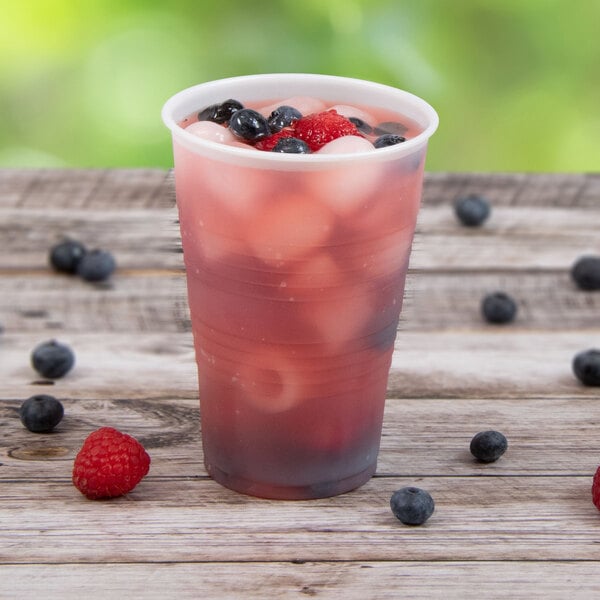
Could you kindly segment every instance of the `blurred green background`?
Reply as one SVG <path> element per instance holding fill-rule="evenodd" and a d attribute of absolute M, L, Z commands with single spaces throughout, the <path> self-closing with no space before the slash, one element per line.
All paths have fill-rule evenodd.
<path fill-rule="evenodd" d="M 172 166 L 170 139 L 160 120 L 160 107 L 169 96 L 183 88 L 212 79 L 243 74 L 284 71 L 326 73 L 369 79 L 403 88 L 425 98 L 438 110 L 442 124 L 429 147 L 428 171 L 598 171 L 600 166 L 600 0 L 206 0 L 0 0 L 0 167 L 99 167 Z"/>

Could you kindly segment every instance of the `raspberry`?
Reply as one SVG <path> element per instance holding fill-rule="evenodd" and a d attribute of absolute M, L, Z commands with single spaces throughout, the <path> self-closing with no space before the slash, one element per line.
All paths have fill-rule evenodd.
<path fill-rule="evenodd" d="M 346 118 L 338 114 L 336 110 L 331 110 L 306 116 L 295 122 L 294 127 L 294 137 L 302 140 L 307 143 L 313 153 L 318 150 L 327 143 L 342 136 L 351 135 L 361 135 L 355 124 L 351 122 Z"/>
<path fill-rule="evenodd" d="M 72 480 L 76 488 L 89 499 L 111 498 L 123 495 L 133 490 L 149 471 L 151 459 L 141 444 L 134 438 L 111 427 L 103 427 L 91 433 L 87 438 L 74 461 Z"/>
<path fill-rule="evenodd" d="M 597 469 L 595 474 L 593 478 L 592 489 L 592 497 L 594 505 L 600 510 L 600 465 Z"/>
<path fill-rule="evenodd" d="M 259 141 L 255 144 L 255 148 L 266 151 L 272 151 L 276 145 L 281 139 L 285 138 L 294 137 L 294 132 L 289 129 L 284 129 Z"/>

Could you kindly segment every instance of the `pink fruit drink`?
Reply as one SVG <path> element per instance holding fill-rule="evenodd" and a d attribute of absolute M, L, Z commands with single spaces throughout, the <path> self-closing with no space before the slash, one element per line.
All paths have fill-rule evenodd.
<path fill-rule="evenodd" d="M 420 99 L 386 86 L 334 77 L 291 74 L 242 77 L 196 86 L 169 100 L 162 115 L 173 133 L 176 189 L 198 373 L 204 459 L 209 475 L 226 487 L 255 496 L 283 499 L 308 499 L 342 494 L 365 483 L 376 470 L 388 377 L 421 192 L 426 144 L 438 121 L 434 111 Z M 210 104 L 234 97 L 248 107 L 268 112 L 269 104 L 309 104 L 367 117 L 371 125 L 392 121 L 408 124 L 405 143 L 377 150 L 361 136 L 345 136 L 311 155 L 280 154 L 256 150 L 232 135 L 224 124 L 208 132 L 185 132 L 183 126 L 198 120 L 191 116 Z"/>

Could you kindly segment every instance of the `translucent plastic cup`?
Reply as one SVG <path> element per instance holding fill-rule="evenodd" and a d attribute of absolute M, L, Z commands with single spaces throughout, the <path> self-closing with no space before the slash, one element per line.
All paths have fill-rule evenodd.
<path fill-rule="evenodd" d="M 310 74 L 269 74 L 217 80 L 184 90 L 167 101 L 161 114 L 173 137 L 176 189 L 198 373 L 204 459 L 207 472 L 220 484 L 248 495 L 280 499 L 307 499 L 338 495 L 364 484 L 376 471 L 388 375 L 403 297 L 404 285 L 421 193 L 426 144 L 438 125 L 437 114 L 425 101 L 402 90 L 362 80 Z M 232 98 L 256 107 L 295 97 L 316 97 L 327 105 L 358 105 L 377 118 L 392 111 L 416 125 L 421 133 L 395 146 L 346 154 L 281 154 L 201 139 L 179 125 L 185 118 L 207 106 Z"/>

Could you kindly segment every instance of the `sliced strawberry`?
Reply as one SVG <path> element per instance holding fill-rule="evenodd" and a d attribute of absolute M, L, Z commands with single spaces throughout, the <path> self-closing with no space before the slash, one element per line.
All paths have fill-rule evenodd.
<path fill-rule="evenodd" d="M 265 151 L 272 151 L 272 150 L 280 139 L 294 136 L 294 132 L 290 129 L 286 128 L 278 132 L 259 141 L 255 144 L 255 148 Z"/>
<path fill-rule="evenodd" d="M 294 123 L 294 137 L 302 140 L 307 143 L 313 152 L 318 150 L 327 143 L 342 136 L 351 135 L 361 135 L 356 126 L 347 119 L 333 110 L 330 110 L 305 116 Z"/>

